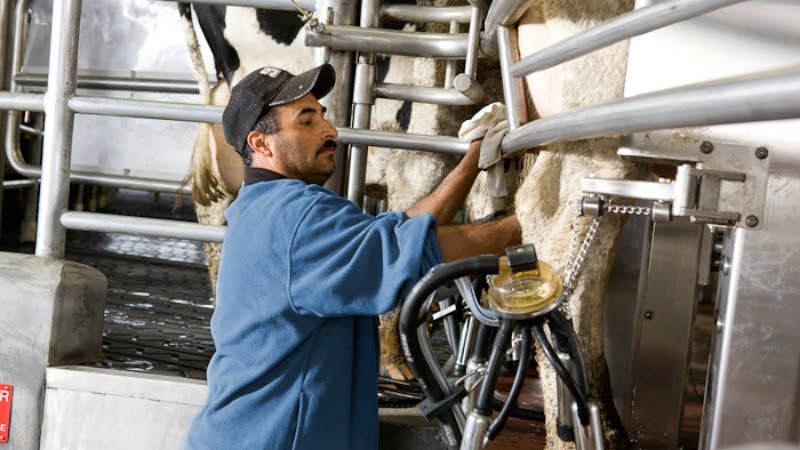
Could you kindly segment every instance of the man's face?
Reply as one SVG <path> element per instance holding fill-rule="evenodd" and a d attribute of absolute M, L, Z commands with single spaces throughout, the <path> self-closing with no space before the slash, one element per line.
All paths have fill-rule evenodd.
<path fill-rule="evenodd" d="M 321 185 L 334 173 L 336 166 L 334 159 L 335 140 L 339 133 L 324 117 L 325 109 L 313 95 L 309 94 L 299 100 L 275 108 L 274 112 L 279 131 L 265 137 L 270 143 L 270 147 L 286 176 Z"/>

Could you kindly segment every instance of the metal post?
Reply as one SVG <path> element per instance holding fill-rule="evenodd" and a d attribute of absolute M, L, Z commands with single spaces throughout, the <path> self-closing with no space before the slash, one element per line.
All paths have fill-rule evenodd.
<path fill-rule="evenodd" d="M 497 26 L 497 44 L 502 83 L 506 106 L 506 112 L 509 125 L 509 131 L 514 130 L 527 120 L 526 97 L 525 99 L 523 80 L 511 76 L 509 72 L 510 66 L 519 60 L 519 55 L 517 35 L 517 30 L 513 28 L 504 26 Z"/>
<path fill-rule="evenodd" d="M 9 55 L 8 48 L 10 16 L 12 0 L 0 0 L 0 89 L 6 90 L 8 83 L 7 76 L 9 72 Z M 0 184 L 7 186 L 4 182 L 5 164 L 4 159 L 2 154 L 0 154 Z M 5 130 L 4 121 L 5 123 L 5 115 L 0 115 L 0 142 L 3 142 L 3 134 Z M 3 202 L 2 195 L 0 195 L 0 230 L 2 230 L 2 218 Z"/>
<path fill-rule="evenodd" d="M 74 115 L 67 104 L 75 92 L 75 85 L 80 24 L 81 0 L 55 0 L 53 6 L 48 85 L 44 108 L 46 114 L 45 125 L 46 133 L 44 138 L 41 195 L 39 209 L 36 249 L 36 256 L 63 258 L 65 247 L 65 229 L 60 221 L 60 217 L 67 207 L 69 191 L 69 177 Z"/>
<path fill-rule="evenodd" d="M 336 68 L 337 82 L 332 92 L 322 99 L 321 103 L 328 108 L 327 118 L 337 129 L 349 126 L 352 112 L 352 100 L 354 69 L 354 56 L 352 52 L 344 51 L 331 51 L 327 49 L 315 49 L 312 57 L 314 67 L 328 61 Z M 337 1 L 327 0 L 318 0 L 317 9 L 320 15 L 325 14 L 330 10 L 333 14 L 332 23 L 339 25 L 351 25 L 355 23 L 357 10 L 357 2 L 353 0 L 341 0 Z M 347 147 L 340 142 L 335 153 L 336 170 L 325 186 L 340 195 L 344 194 L 344 183 L 347 164 Z"/>
<path fill-rule="evenodd" d="M 355 73 L 353 100 L 353 119 L 352 128 L 357 129 L 368 129 L 370 125 L 371 111 L 374 101 L 374 86 L 376 79 L 375 53 L 360 54 Z M 352 145 L 350 152 L 347 193 L 347 198 L 361 208 L 363 200 L 368 150 L 368 145 Z M 379 26 L 380 0 L 363 0 L 361 7 L 360 28 L 374 28 Z"/>

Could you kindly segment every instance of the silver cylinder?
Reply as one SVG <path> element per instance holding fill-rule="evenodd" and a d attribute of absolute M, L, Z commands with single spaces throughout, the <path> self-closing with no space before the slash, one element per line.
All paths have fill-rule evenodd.
<path fill-rule="evenodd" d="M 497 26 L 497 44 L 503 90 L 506 107 L 506 114 L 509 126 L 509 132 L 517 128 L 527 120 L 527 113 L 524 83 L 522 79 L 512 77 L 509 71 L 510 66 L 519 60 L 519 55 L 516 29 L 504 26 Z"/>
<path fill-rule="evenodd" d="M 674 183 L 672 183 L 673 191 L 673 215 L 683 215 L 681 210 L 691 209 L 695 209 L 699 180 L 696 176 L 692 174 L 694 167 L 689 164 L 683 164 L 678 167 Z"/>
<path fill-rule="evenodd" d="M 3 180 L 2 185 L 3 190 L 7 190 L 24 188 L 26 187 L 35 186 L 39 183 L 39 179 L 24 179 L 20 180 Z"/>
<path fill-rule="evenodd" d="M 476 336 L 475 323 L 475 318 L 471 316 L 466 317 L 459 341 L 458 350 L 456 356 L 456 363 L 466 367 L 469 360 Z"/>
<path fill-rule="evenodd" d="M 464 430 L 460 450 L 478 450 L 484 448 L 483 440 L 487 430 L 491 422 L 491 417 L 477 414 L 476 412 L 471 411 L 468 416 Z"/>
<path fill-rule="evenodd" d="M 391 99 L 406 101 L 444 105 L 472 105 L 476 102 L 455 88 L 445 88 L 427 87 L 385 83 L 378 83 L 375 87 L 374 92 L 377 97 Z"/>
<path fill-rule="evenodd" d="M 472 77 L 462 72 L 455 77 L 453 83 L 455 89 L 474 103 L 483 103 L 484 93 L 482 86 Z"/>
<path fill-rule="evenodd" d="M 643 131 L 733 123 L 797 118 L 800 110 L 800 70 L 785 71 L 754 75 L 743 79 L 724 80 L 655 92 L 608 102 L 536 120 L 508 133 L 502 144 L 502 153 L 511 153 L 547 143 Z"/>
<path fill-rule="evenodd" d="M 360 63 L 356 65 L 355 78 L 356 82 L 354 86 L 353 97 L 353 103 L 358 104 L 374 105 L 375 101 L 375 95 L 374 82 L 369 82 L 368 80 L 376 80 L 377 67 L 375 64 L 367 63 Z"/>
<path fill-rule="evenodd" d="M 602 425 L 598 405 L 591 401 L 587 406 L 589 410 L 589 424 L 586 426 L 581 425 L 578 414 L 577 403 L 573 403 L 571 408 L 574 426 L 576 450 L 602 450 L 604 447 L 604 435 L 602 429 Z"/>
<path fill-rule="evenodd" d="M 116 215 L 84 212 L 66 211 L 60 218 L 61 224 L 68 229 L 98 232 L 106 232 L 153 236 L 167 238 L 194 240 L 206 242 L 223 242 L 226 226 L 219 226 L 203 225 L 195 223 L 172 220 L 133 217 Z"/>
<path fill-rule="evenodd" d="M 457 61 L 453 59 L 447 59 L 446 64 L 444 85 L 445 89 L 453 87 L 453 80 L 456 74 L 456 67 Z M 450 21 L 449 34 L 454 34 L 459 33 L 460 29 L 459 23 L 455 21 Z M 467 11 L 471 13 L 471 9 Z"/>
<path fill-rule="evenodd" d="M 363 198 L 366 173 L 366 168 L 368 149 L 368 145 L 364 144 L 359 144 L 355 145 L 351 145 L 350 154 L 347 198 L 360 207 Z M 356 129 L 369 127 L 371 111 L 371 105 L 359 104 L 354 104 L 353 127 Z"/>
<path fill-rule="evenodd" d="M 326 117 L 338 130 L 350 125 L 352 109 L 352 98 L 354 74 L 354 58 L 352 52 L 334 51 L 324 47 L 322 52 L 317 51 L 313 52 L 313 65 L 317 66 L 327 61 L 334 66 L 337 76 L 337 82 L 331 92 L 319 102 L 328 109 Z M 351 25 L 356 22 L 357 14 L 357 2 L 326 0 L 318 0 L 317 11 L 333 11 L 332 24 L 345 25 Z M 347 149 L 340 139 L 334 155 L 336 170 L 325 186 L 341 196 L 345 191 L 345 176 L 347 165 Z"/>
<path fill-rule="evenodd" d="M 557 386 L 558 412 L 557 422 L 558 427 L 573 427 L 572 406 L 574 400 L 571 393 L 562 380 L 558 377 Z M 557 351 L 557 356 L 566 369 L 568 373 L 572 374 L 572 361 L 570 356 L 568 353 Z"/>
<path fill-rule="evenodd" d="M 745 1 L 743 0 L 667 0 L 623 14 L 588 30 L 549 46 L 540 51 L 526 57 L 511 67 L 510 72 L 514 77 L 522 77 L 536 71 L 545 69 L 623 40 L 636 36 L 728 6 Z"/>
<path fill-rule="evenodd" d="M 44 96 L 41 94 L 17 93 L 8 92 L 4 91 L 0 91 L 0 109 L 4 110 L 27 111 L 41 112 L 44 111 Z"/>
<path fill-rule="evenodd" d="M 456 155 L 465 155 L 470 144 L 453 137 L 420 135 L 416 134 L 405 134 L 383 131 L 348 128 L 339 129 L 339 141 L 344 143 L 386 148 L 398 148 Z"/>
<path fill-rule="evenodd" d="M 172 103 L 110 98 L 88 97 L 74 97 L 69 100 L 69 107 L 74 113 L 157 119 L 195 122 L 220 123 L 224 107 L 218 106 Z"/>
<path fill-rule="evenodd" d="M 54 0 L 51 33 L 48 86 L 44 104 L 46 133 L 44 137 L 42 175 L 36 246 L 36 256 L 63 258 L 65 247 L 65 229 L 59 220 L 61 215 L 67 208 L 69 189 L 69 178 L 74 117 L 68 103 L 75 93 L 75 85 L 80 24 L 81 0 Z"/>
<path fill-rule="evenodd" d="M 437 58 L 465 58 L 467 54 L 467 34 L 429 33 L 394 31 L 390 30 L 368 29 L 350 26 L 331 25 L 327 27 L 325 32 L 306 32 L 305 45 L 312 47 L 329 47 L 336 50 L 348 50 L 368 53 L 372 52 L 385 54 Z"/>
<path fill-rule="evenodd" d="M 530 2 L 526 0 L 505 0 L 503 1 L 493 1 L 490 6 L 486 15 L 485 24 L 485 31 L 481 38 L 481 48 L 484 53 L 488 55 L 493 55 L 497 50 L 497 26 L 511 26 L 516 24 L 529 7 Z"/>
<path fill-rule="evenodd" d="M 381 8 L 381 16 L 386 19 L 394 20 L 402 22 L 427 23 L 469 23 L 472 13 L 470 6 L 459 6 L 443 7 L 425 6 L 401 4 L 384 4 Z"/>
<path fill-rule="evenodd" d="M 477 5 L 482 5 L 482 2 L 476 2 L 472 7 L 468 38 L 468 44 L 466 56 L 464 73 L 465 73 L 473 79 L 475 79 L 478 61 L 478 55 L 480 48 L 480 33 L 484 11 L 482 6 Z"/>
<path fill-rule="evenodd" d="M 148 79 L 92 76 L 78 76 L 77 88 L 82 89 L 115 90 L 150 92 L 188 94 L 196 94 L 200 91 L 196 81 L 162 79 Z M 45 87 L 47 83 L 47 76 L 39 74 L 18 73 L 13 77 L 16 84 L 23 87 Z"/>

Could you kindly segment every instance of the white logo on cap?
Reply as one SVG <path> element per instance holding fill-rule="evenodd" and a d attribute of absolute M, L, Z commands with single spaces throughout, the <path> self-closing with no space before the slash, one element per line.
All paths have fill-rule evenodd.
<path fill-rule="evenodd" d="M 281 69 L 270 67 L 264 67 L 259 73 L 263 75 L 268 76 L 271 78 L 275 78 L 281 73 Z"/>

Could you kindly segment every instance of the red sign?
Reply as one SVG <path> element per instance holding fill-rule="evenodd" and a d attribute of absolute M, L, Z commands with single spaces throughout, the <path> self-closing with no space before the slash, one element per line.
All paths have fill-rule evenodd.
<path fill-rule="evenodd" d="M 8 443 L 10 428 L 11 402 L 12 402 L 13 386 L 5 384 L 0 384 L 0 444 Z"/>

